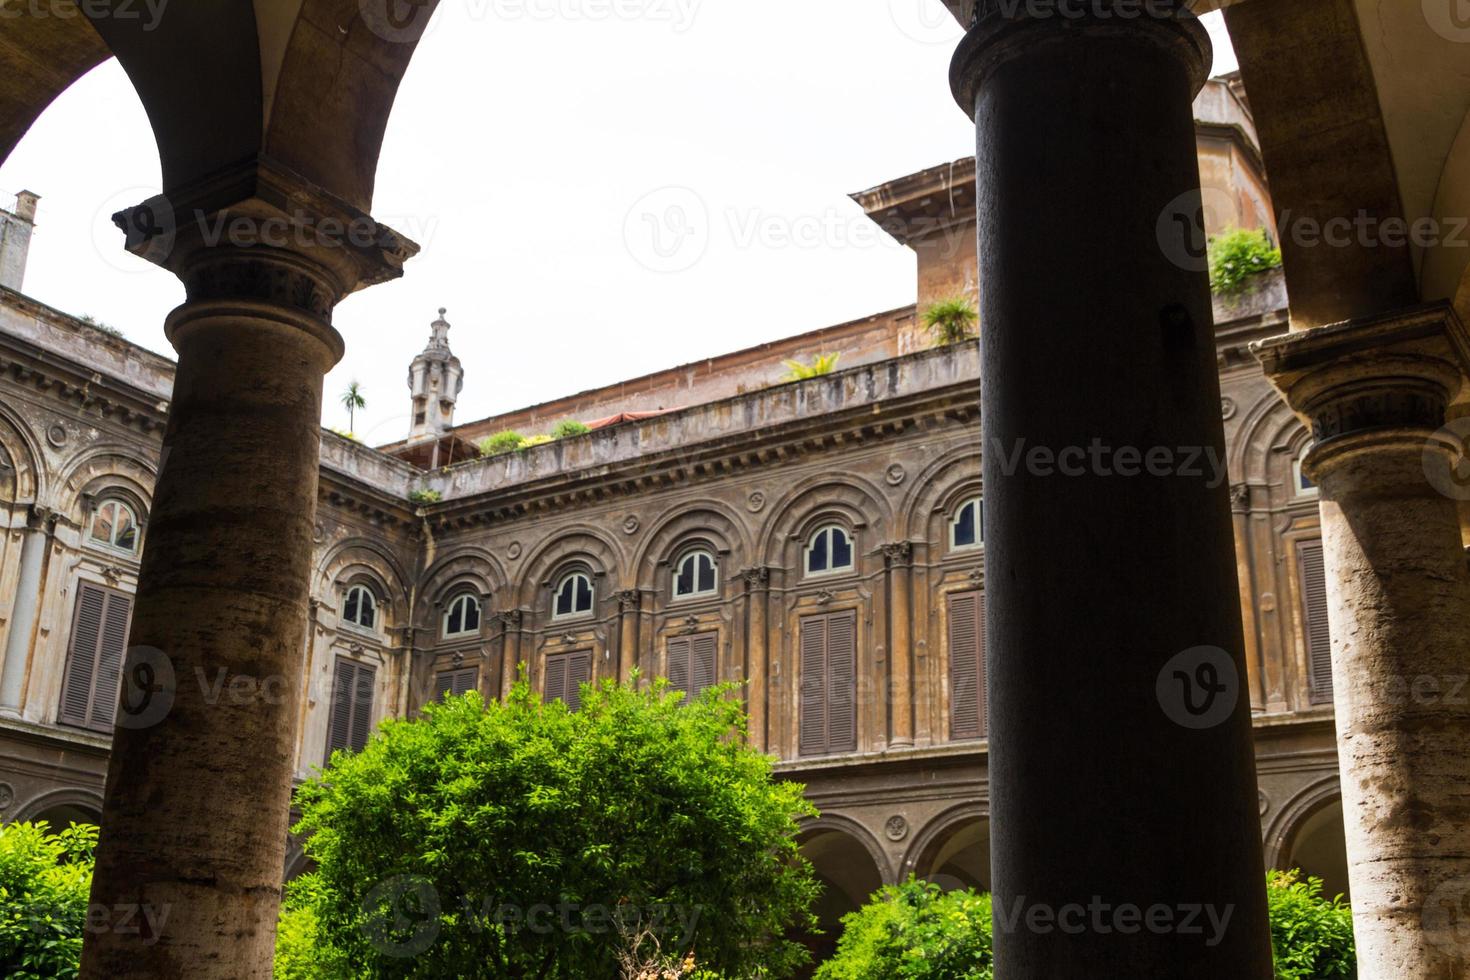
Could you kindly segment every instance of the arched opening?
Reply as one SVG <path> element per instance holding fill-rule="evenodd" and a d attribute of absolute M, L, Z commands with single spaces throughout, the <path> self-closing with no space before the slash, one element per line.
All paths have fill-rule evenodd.
<path fill-rule="evenodd" d="M 914 861 L 911 870 L 915 876 L 936 883 L 947 891 L 963 888 L 984 892 L 991 891 L 990 840 L 989 819 L 982 817 L 974 817 L 959 821 L 946 828 L 921 850 Z"/>
<path fill-rule="evenodd" d="M 1340 894 L 1347 900 L 1351 901 L 1342 804 L 1341 799 L 1334 799 L 1318 809 L 1301 822 L 1277 863 L 1283 869 L 1300 869 L 1304 877 L 1318 877 L 1324 882 L 1324 893 L 1329 897 Z"/>
<path fill-rule="evenodd" d="M 851 834 L 840 829 L 822 828 L 814 831 L 801 841 L 801 852 L 812 865 L 822 891 L 813 909 L 821 933 L 815 936 L 805 935 L 800 937 L 812 951 L 814 964 L 819 964 L 833 953 L 842 930 L 842 917 L 866 904 L 869 897 L 883 885 L 883 877 L 872 854 L 864 844 Z"/>
<path fill-rule="evenodd" d="M 78 803 L 62 803 L 48 808 L 38 813 L 31 819 L 32 823 L 45 821 L 53 832 L 65 829 L 74 824 L 87 824 L 98 825 L 100 821 L 100 811 L 91 806 Z"/>

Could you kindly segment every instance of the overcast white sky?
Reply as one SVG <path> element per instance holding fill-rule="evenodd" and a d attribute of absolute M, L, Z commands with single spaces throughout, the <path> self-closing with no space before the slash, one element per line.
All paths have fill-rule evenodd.
<path fill-rule="evenodd" d="M 578 0 L 443 0 L 400 89 L 381 156 L 373 215 L 423 245 L 403 279 L 349 297 L 335 314 L 349 352 L 328 379 L 324 424 L 346 428 L 337 396 L 350 378 L 361 380 L 369 405 L 356 424 L 363 440 L 379 445 L 407 434 L 407 363 L 423 348 L 437 307 L 448 306 L 452 345 L 467 373 L 456 419 L 466 421 L 666 367 L 913 303 L 915 291 L 913 254 L 873 231 L 848 194 L 973 152 L 973 128 L 949 95 L 946 68 L 961 31 L 936 0 L 643 0 L 595 9 L 641 7 L 640 17 L 590 17 Z M 115 325 L 135 342 L 172 357 L 161 323 L 184 294 L 173 276 L 125 253 L 108 215 L 159 191 L 158 159 L 146 117 L 121 68 L 109 61 L 61 96 L 0 169 L 0 190 L 33 190 L 43 196 L 24 290 L 45 303 Z M 1235 67 L 1218 15 L 1209 16 L 1218 73 Z"/>

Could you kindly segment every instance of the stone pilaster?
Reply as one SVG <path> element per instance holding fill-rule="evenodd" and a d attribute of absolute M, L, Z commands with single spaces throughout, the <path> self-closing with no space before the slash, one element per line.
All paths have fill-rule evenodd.
<path fill-rule="evenodd" d="M 742 571 L 740 578 L 744 583 L 748 610 L 747 685 L 746 692 L 748 723 L 751 742 L 757 749 L 766 750 L 769 744 L 768 720 L 769 710 L 768 603 L 771 571 L 763 566 Z"/>
<path fill-rule="evenodd" d="M 522 620 L 521 610 L 509 610 L 497 613 L 496 617 L 501 626 L 502 663 L 501 695 L 503 701 L 507 699 L 519 678 L 520 658 L 520 639 Z"/>
<path fill-rule="evenodd" d="M 41 587 L 44 579 L 47 545 L 57 518 L 55 513 L 42 506 L 31 505 L 27 511 L 20 556 L 20 568 L 5 645 L 3 666 L 0 666 L 0 715 L 20 716 L 22 697 L 36 619 L 39 612 Z"/>
<path fill-rule="evenodd" d="M 620 682 L 626 684 L 631 680 L 631 673 L 637 666 L 637 643 L 642 596 L 638 589 L 621 591 L 616 595 L 621 617 L 618 655 L 619 659 L 619 670 L 618 675 Z"/>
<path fill-rule="evenodd" d="M 1224 436 L 1202 228 L 1198 228 L 1199 182 L 1192 104 L 1211 62 L 1208 35 L 1181 3 L 1101 0 L 1085 4 L 983 4 L 951 67 L 954 94 L 976 124 L 981 313 L 982 412 L 992 845 L 997 976 L 1054 980 L 1120 971 L 1132 976 L 1267 980 L 1272 974 L 1242 631 L 1228 490 L 1199 460 L 1224 458 Z M 1231 921 L 1212 935 L 1170 927 L 1122 928 L 1111 912 L 1076 912 L 1100 906 L 1160 910 L 1210 907 Z"/>
<path fill-rule="evenodd" d="M 912 596 L 911 578 L 913 546 L 907 542 L 884 545 L 889 593 L 889 683 L 888 688 L 890 745 L 897 747 L 911 747 L 914 742 L 913 679 L 913 652 L 911 618 Z"/>
<path fill-rule="evenodd" d="M 132 249 L 173 271 L 186 286 L 187 299 L 165 322 L 178 365 L 136 601 L 106 791 L 91 901 L 95 907 L 152 909 L 160 932 L 115 930 L 88 932 L 81 961 L 83 978 L 134 978 L 181 975 L 205 979 L 270 977 L 298 729 L 314 514 L 317 491 L 322 382 L 344 348 L 330 321 L 333 306 L 355 288 L 396 275 L 413 247 L 364 215 L 259 159 L 243 169 L 118 216 Z M 197 677 L 228 677 L 222 685 L 200 685 Z"/>
<path fill-rule="evenodd" d="M 1470 467 L 1465 463 L 1470 420 L 1445 425 L 1446 406 L 1462 392 L 1470 336 L 1447 304 L 1291 333 L 1256 345 L 1267 374 L 1312 431 L 1316 441 L 1303 466 L 1319 487 L 1345 827 L 1359 970 L 1363 977 L 1420 977 L 1447 980 L 1470 973 L 1470 935 L 1464 910 L 1470 907 L 1470 697 L 1464 696 L 1470 671 L 1470 580 L 1458 517 L 1458 502 L 1470 498 Z"/>

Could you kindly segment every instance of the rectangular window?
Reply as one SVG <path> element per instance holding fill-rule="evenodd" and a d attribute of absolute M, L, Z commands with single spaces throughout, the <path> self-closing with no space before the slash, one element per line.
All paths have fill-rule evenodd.
<path fill-rule="evenodd" d="M 983 590 L 949 594 L 947 602 L 948 616 L 948 642 L 950 685 L 950 735 L 953 740 L 977 739 L 987 735 L 988 693 L 985 688 L 985 602 Z"/>
<path fill-rule="evenodd" d="M 577 651 L 546 657 L 543 700 L 547 703 L 560 698 L 573 712 L 579 710 L 581 703 L 580 686 L 591 681 L 591 651 Z"/>
<path fill-rule="evenodd" d="M 441 701 L 448 695 L 459 696 L 477 688 L 478 682 L 478 668 L 473 667 L 441 672 L 436 675 L 434 700 Z"/>
<path fill-rule="evenodd" d="M 118 704 L 120 679 L 125 654 L 132 599 L 126 594 L 86 582 L 79 582 L 62 692 L 59 723 L 112 734 Z"/>
<path fill-rule="evenodd" d="M 695 696 L 716 683 L 718 632 L 708 632 L 685 637 L 672 638 L 668 642 L 668 679 L 674 688 L 686 692 L 686 696 Z"/>
<path fill-rule="evenodd" d="M 831 614 L 802 617 L 800 627 L 799 749 L 802 755 L 821 755 L 856 751 L 856 611 L 848 610 Z"/>
<path fill-rule="evenodd" d="M 365 747 L 371 729 L 375 679 L 375 669 L 368 665 L 345 659 L 339 658 L 335 666 L 333 696 L 325 758 L 329 761 L 334 751 L 341 749 L 353 752 L 361 751 Z"/>
<path fill-rule="evenodd" d="M 1333 702 L 1331 638 L 1328 621 L 1325 570 L 1322 542 L 1318 539 L 1299 542 L 1297 548 L 1303 626 L 1306 651 L 1310 701 L 1314 704 Z"/>

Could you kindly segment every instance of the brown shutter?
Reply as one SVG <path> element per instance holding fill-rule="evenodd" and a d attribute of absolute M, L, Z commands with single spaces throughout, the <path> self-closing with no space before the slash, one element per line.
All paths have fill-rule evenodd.
<path fill-rule="evenodd" d="M 592 651 L 581 651 L 569 655 L 567 675 L 567 695 L 565 699 L 568 706 L 574 712 L 581 709 L 581 685 L 591 681 L 592 671 Z"/>
<path fill-rule="evenodd" d="M 984 608 L 982 591 L 950 593 L 948 600 L 951 738 L 957 740 L 980 738 L 986 733 L 985 699 L 982 693 L 984 674 Z"/>
<path fill-rule="evenodd" d="M 691 688 L 691 657 L 692 641 L 688 638 L 670 638 L 667 645 L 668 667 L 668 679 L 673 689 L 686 692 L 686 697 L 693 692 Z"/>
<path fill-rule="evenodd" d="M 803 755 L 818 755 L 826 753 L 828 744 L 826 719 L 827 705 L 826 651 L 827 639 L 827 616 L 809 616 L 801 619 L 800 633 L 799 726 L 799 752 Z"/>
<path fill-rule="evenodd" d="M 367 743 L 370 732 L 375 678 L 375 669 L 359 663 L 356 667 L 356 681 L 353 688 L 353 698 L 352 721 L 350 732 L 350 749 L 354 752 L 361 751 Z"/>
<path fill-rule="evenodd" d="M 856 611 L 829 615 L 827 652 L 828 668 L 828 753 L 856 751 Z"/>
<path fill-rule="evenodd" d="M 1298 552 L 1302 601 L 1302 614 L 1308 660 L 1309 694 L 1312 703 L 1331 703 L 1333 696 L 1331 640 L 1328 621 L 1325 568 L 1322 542 L 1317 540 L 1299 542 Z"/>
<path fill-rule="evenodd" d="M 691 660 L 692 694 L 697 694 L 715 685 L 717 677 L 717 660 L 718 632 L 708 632 L 693 636 L 691 643 Z"/>
<path fill-rule="evenodd" d="M 124 594 L 82 581 L 78 586 L 73 627 L 69 643 L 59 719 L 61 723 L 108 733 L 112 733 L 119 696 L 120 675 L 125 654 L 131 599 Z"/>
<path fill-rule="evenodd" d="M 333 699 L 328 725 L 327 760 L 338 749 L 360 751 L 367 743 L 371 725 L 375 670 L 370 666 L 339 658 L 334 669 Z"/>
<path fill-rule="evenodd" d="M 434 700 L 441 701 L 448 695 L 462 695 L 476 688 L 478 683 L 478 668 L 464 668 L 455 670 L 439 672 L 436 677 Z"/>
<path fill-rule="evenodd" d="M 545 663 L 545 670 L 543 702 L 548 703 L 554 700 L 559 699 L 566 701 L 568 662 L 568 654 L 547 656 Z"/>

